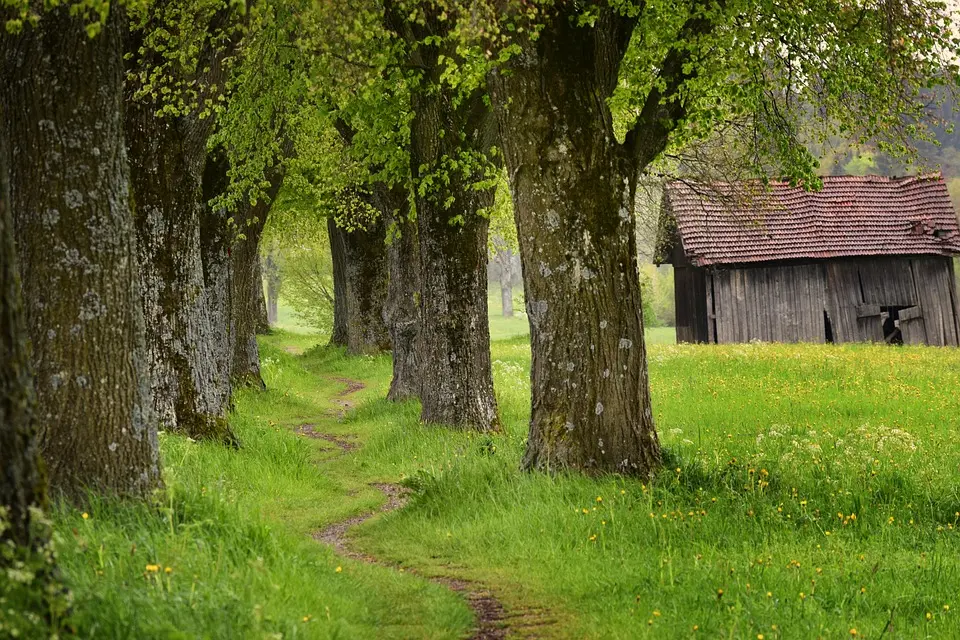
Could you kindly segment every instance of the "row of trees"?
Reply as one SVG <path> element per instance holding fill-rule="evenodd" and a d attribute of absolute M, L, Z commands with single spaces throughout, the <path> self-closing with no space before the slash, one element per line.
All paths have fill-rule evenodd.
<path fill-rule="evenodd" d="M 419 398 L 422 421 L 487 432 L 500 428 L 491 372 L 485 281 L 491 212 L 497 210 L 496 185 L 507 175 L 531 331 L 531 421 L 524 468 L 649 476 L 661 460 L 648 389 L 635 214 L 637 183 L 645 173 L 685 171 L 684 151 L 723 132 L 745 151 L 756 174 L 779 173 L 816 186 L 816 163 L 806 148 L 812 136 L 842 135 L 904 153 L 932 107 L 924 89 L 957 82 L 956 39 L 947 9 L 933 0 L 805 2 L 801 10 L 772 0 L 604 1 L 578 3 L 546 0 L 367 0 L 346 5 L 298 0 L 132 0 L 126 4 L 55 4 L 42 14 L 27 0 L 3 0 L 7 30 L 0 38 L 0 130 L 3 195 L 1 450 L 6 538 L 30 547 L 27 505 L 42 504 L 43 486 L 35 464 L 39 448 L 54 492 L 78 498 L 87 490 L 142 497 L 160 486 L 158 428 L 235 444 L 228 422 L 232 380 L 261 384 L 254 333 L 264 314 L 257 253 L 270 203 L 282 188 L 308 204 L 271 218 L 268 236 L 281 239 L 327 227 L 334 267 L 334 341 L 355 354 L 390 348 L 395 366 L 390 399 Z"/>

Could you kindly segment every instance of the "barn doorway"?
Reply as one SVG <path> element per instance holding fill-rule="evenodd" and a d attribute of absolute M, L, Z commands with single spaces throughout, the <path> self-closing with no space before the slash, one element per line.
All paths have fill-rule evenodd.
<path fill-rule="evenodd" d="M 883 331 L 884 341 L 888 344 L 899 345 L 903 345 L 903 335 L 900 327 L 899 310 L 897 307 L 881 307 L 881 320 Z"/>
<path fill-rule="evenodd" d="M 834 342 L 834 339 L 832 323 L 826 310 L 822 313 L 824 314 L 825 338 L 825 342 L 829 344 Z"/>
<path fill-rule="evenodd" d="M 925 328 L 921 308 L 916 305 L 889 306 L 881 307 L 881 316 L 883 324 L 884 341 L 890 344 L 922 344 L 926 342 Z"/>

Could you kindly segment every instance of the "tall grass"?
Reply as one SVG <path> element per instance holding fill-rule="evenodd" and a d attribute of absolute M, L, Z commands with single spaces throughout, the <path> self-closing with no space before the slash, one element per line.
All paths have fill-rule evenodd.
<path fill-rule="evenodd" d="M 344 560 L 313 540 L 310 534 L 322 526 L 376 506 L 380 497 L 373 489 L 347 495 L 359 483 L 326 474 L 322 461 L 330 455 L 323 444 L 294 434 L 295 427 L 304 422 L 321 422 L 335 409 L 324 400 L 342 386 L 319 378 L 306 378 L 292 355 L 268 344 L 264 350 L 264 373 L 271 390 L 265 393 L 240 391 L 233 424 L 244 446 L 238 451 L 167 434 L 161 438 L 166 488 L 151 505 L 93 499 L 82 511 L 62 506 L 55 512 L 61 566 L 76 601 L 70 625 L 84 638 L 272 638 L 457 637 L 470 627 L 471 617 L 465 605 L 443 588 L 387 569 Z M 270 339 L 273 343 L 298 343 L 281 334 Z"/>
<path fill-rule="evenodd" d="M 346 358 L 339 351 L 318 347 L 297 358 L 283 349 L 301 339 L 282 333 L 264 340 L 264 369 L 271 392 L 241 392 L 234 424 L 245 445 L 236 452 L 167 435 L 162 440 L 168 490 L 151 506 L 94 501 L 87 517 L 66 507 L 55 513 L 65 576 L 76 594 L 74 623 L 82 637 L 330 638 L 459 637 L 469 630 L 470 612 L 458 597 L 409 573 L 342 560 L 311 540 L 309 533 L 325 524 L 375 507 L 383 498 L 368 482 L 401 482 L 415 490 L 407 507 L 361 526 L 354 533 L 357 546 L 386 560 L 430 573 L 476 578 L 490 584 L 511 610 L 547 606 L 542 635 L 567 638 L 760 637 L 960 637 L 960 482 L 960 448 L 954 435 L 960 401 L 960 351 L 918 347 L 741 345 L 725 347 L 649 344 L 650 380 L 667 465 L 654 481 L 522 473 L 518 470 L 529 413 L 529 347 L 523 335 L 493 345 L 494 374 L 505 431 L 488 437 L 419 425 L 417 403 L 394 405 L 382 400 L 390 378 L 388 357 Z M 361 448 L 338 458 L 326 443 L 293 435 L 304 421 L 354 440 Z M 357 405 L 340 421 L 336 396 L 343 377 L 363 380 L 369 387 L 349 400 Z"/>

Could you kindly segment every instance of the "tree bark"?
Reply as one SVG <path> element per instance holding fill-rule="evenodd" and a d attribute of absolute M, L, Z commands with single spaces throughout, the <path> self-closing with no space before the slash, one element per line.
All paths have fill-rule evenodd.
<path fill-rule="evenodd" d="M 218 351 L 214 323 L 210 316 L 211 299 L 205 283 L 200 236 L 200 223 L 204 208 L 201 196 L 202 175 L 205 163 L 208 126 L 189 117 L 165 118 L 155 115 L 154 106 L 130 100 L 126 109 L 126 126 L 132 170 L 132 185 L 136 203 L 136 219 L 145 313 L 148 327 L 150 359 L 155 378 L 154 396 L 156 409 L 165 428 L 193 437 L 233 443 L 235 439 L 225 417 L 230 397 L 229 364 Z"/>
<path fill-rule="evenodd" d="M 388 243 L 387 252 L 389 278 L 386 303 L 383 314 L 391 339 L 392 347 L 393 376 L 387 398 L 393 402 L 420 397 L 420 330 L 421 324 L 419 304 L 420 294 L 420 258 L 416 222 L 410 219 L 409 204 L 407 190 L 401 186 L 390 187 L 381 183 L 375 187 L 375 202 L 388 227 L 394 230 L 394 235 Z"/>
<path fill-rule="evenodd" d="M 227 366 L 232 362 L 235 331 L 231 314 L 233 297 L 232 286 L 234 280 L 231 267 L 230 246 L 233 232 L 230 224 L 231 212 L 209 206 L 212 200 L 225 192 L 229 185 L 229 163 L 222 154 L 215 152 L 207 156 L 202 177 L 200 231 L 200 249 L 206 305 L 210 323 L 210 343 L 214 360 Z M 227 385 L 225 406 L 230 407 L 232 403 L 232 389 Z"/>
<path fill-rule="evenodd" d="M 346 276 L 347 271 L 345 239 L 345 233 L 337 226 L 333 217 L 328 217 L 327 222 L 328 239 L 330 244 L 332 264 L 334 297 L 333 308 L 333 325 L 330 346 L 346 347 L 348 342 L 348 288 Z"/>
<path fill-rule="evenodd" d="M 200 231 L 207 207 L 203 197 L 203 177 L 206 166 L 206 146 L 214 125 L 213 117 L 200 117 L 199 107 L 177 116 L 158 114 L 161 101 L 153 96 L 136 97 L 137 81 L 129 80 L 125 119 L 140 259 L 151 364 L 156 377 L 154 401 L 164 427 L 198 439 L 209 439 L 235 445 L 237 441 L 225 417 L 231 403 L 230 366 L 225 320 L 228 295 L 224 290 L 212 291 L 206 287 L 205 265 L 215 286 L 223 287 L 228 278 L 223 253 L 226 229 L 202 239 Z M 208 35 L 197 54 L 197 69 L 177 79 L 196 88 L 196 101 L 211 99 L 225 80 L 224 60 L 234 49 L 240 38 L 220 39 L 235 14 L 233 6 L 220 7 L 203 27 Z M 141 53 L 143 32 L 130 30 L 125 41 L 133 73 L 157 63 L 158 52 Z M 168 9 L 170 2 L 163 0 L 151 5 L 150 21 Z"/>
<path fill-rule="evenodd" d="M 493 95 L 512 192 L 521 253 L 532 348 L 532 411 L 529 439 L 523 463 L 526 468 L 649 475 L 660 461 L 660 447 L 655 429 L 648 386 L 634 216 L 634 195 L 638 167 L 634 156 L 616 142 L 607 100 L 616 86 L 618 70 L 632 31 L 632 24 L 608 9 L 602 11 L 595 27 L 579 27 L 560 9 L 548 20 L 537 42 L 524 42 L 524 52 L 514 58 L 508 72 L 492 77 Z"/>
<path fill-rule="evenodd" d="M 263 284 L 260 272 L 259 244 L 270 204 L 262 201 L 248 207 L 237 216 L 238 228 L 245 237 L 236 241 L 232 249 L 233 283 L 234 287 L 232 313 L 234 331 L 232 367 L 231 376 L 235 383 L 249 385 L 262 389 L 266 388 L 260 369 L 259 347 L 256 336 L 263 304 Z M 274 189 L 269 196 L 273 197 L 278 189 Z"/>
<path fill-rule="evenodd" d="M 273 320 L 270 319 L 270 304 L 263 292 L 264 278 L 264 257 L 261 255 L 257 257 L 257 263 L 256 267 L 257 273 L 255 280 L 260 283 L 260 289 L 253 292 L 256 298 L 255 302 L 257 309 L 257 335 L 261 335 L 265 336 L 270 334 L 270 325 L 277 321 L 277 304 L 276 297 L 277 293 L 276 289 L 267 293 L 274 295 L 273 304 Z M 271 281 L 270 286 L 275 285 Z"/>
<path fill-rule="evenodd" d="M 82 18 L 72 16 L 67 6 L 45 12 L 37 28 L 25 28 L 20 36 L 0 35 L 3 56 L 0 68 L 0 93 L 3 105 L 1 137 L 8 142 L 9 196 L 20 255 L 23 292 L 32 347 L 41 430 L 41 446 L 53 490 L 79 499 L 87 488 L 123 495 L 147 496 L 160 485 L 156 416 L 153 410 L 129 187 L 129 169 L 124 143 L 122 108 L 124 74 L 121 39 L 127 20 L 123 11 L 113 7 L 98 37 L 88 38 Z"/>
<path fill-rule="evenodd" d="M 384 321 L 383 311 L 386 304 L 388 276 L 387 264 L 386 221 L 380 217 L 366 229 L 347 230 L 340 228 L 332 218 L 328 218 L 328 231 L 330 238 L 334 272 L 334 331 L 331 343 L 340 346 L 345 346 L 349 355 L 368 354 L 390 349 L 390 336 Z"/>
<path fill-rule="evenodd" d="M 264 271 L 266 276 L 266 288 L 267 288 L 265 309 L 266 327 L 265 331 L 261 331 L 261 333 L 269 331 L 269 327 L 277 323 L 278 319 L 278 300 L 281 282 L 279 269 L 274 258 L 274 254 L 271 252 L 266 255 L 263 273 Z"/>
<path fill-rule="evenodd" d="M 486 283 L 488 218 L 479 212 L 493 205 L 494 189 L 476 190 L 483 169 L 478 165 L 495 160 L 490 153 L 496 141 L 496 128 L 492 113 L 485 103 L 485 88 L 478 88 L 465 96 L 462 89 L 452 87 L 442 76 L 447 66 L 440 62 L 441 55 L 457 61 L 461 54 L 445 35 L 449 35 L 450 22 L 439 7 L 428 7 L 414 22 L 396 2 L 387 1 L 385 17 L 388 28 L 406 42 L 408 63 L 423 72 L 421 86 L 411 94 L 410 163 L 412 180 L 416 186 L 416 203 L 421 272 L 421 420 L 426 423 L 442 424 L 481 431 L 497 430 L 499 425 L 491 371 Z M 440 35 L 440 44 L 430 41 Z M 430 179 L 437 172 L 440 179 Z"/>
<path fill-rule="evenodd" d="M 0 546 L 11 541 L 16 550 L 36 551 L 46 543 L 46 534 L 32 523 L 31 507 L 44 508 L 46 502 L 44 478 L 41 467 L 34 386 L 26 342 L 27 333 L 21 298 L 21 285 L 17 269 L 13 225 L 10 209 L 5 130 L 0 136 L 0 471 Z M 6 554 L 0 552 L 0 572 L 4 569 Z M 0 52 L 3 47 L 0 35 Z"/>
<path fill-rule="evenodd" d="M 503 317 L 514 318 L 513 297 L 512 285 L 513 279 L 513 252 L 509 249 L 504 249 L 497 254 L 497 261 L 499 268 L 499 278 L 501 294 L 502 313 Z"/>
<path fill-rule="evenodd" d="M 486 276 L 488 219 L 478 212 L 493 204 L 493 192 L 472 190 L 470 186 L 476 177 L 451 175 L 447 191 L 455 200 L 452 207 L 445 206 L 444 197 L 418 195 L 416 201 L 421 270 L 422 355 L 421 420 L 426 423 L 438 423 L 483 431 L 499 429 L 499 423 L 491 373 Z M 486 110 L 478 97 L 472 97 L 456 107 L 451 95 L 441 92 L 416 96 L 412 129 L 411 165 L 417 180 L 420 167 L 439 167 L 442 158 L 457 157 L 460 151 L 456 136 L 442 136 L 443 131 L 461 131 L 483 152 L 477 131 L 485 126 Z M 462 216 L 462 222 L 453 222 L 455 216 Z"/>

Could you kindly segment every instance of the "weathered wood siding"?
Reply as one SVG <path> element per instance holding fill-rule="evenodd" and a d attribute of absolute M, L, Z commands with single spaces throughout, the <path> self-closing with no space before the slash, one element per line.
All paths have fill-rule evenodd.
<path fill-rule="evenodd" d="M 859 265 L 859 261 L 833 261 L 824 264 L 826 287 L 826 311 L 831 323 L 834 343 L 883 341 L 883 332 L 879 304 L 874 302 L 875 308 L 867 306 L 867 302 L 864 298 Z"/>
<path fill-rule="evenodd" d="M 957 293 L 952 262 L 950 258 L 935 257 L 912 260 L 915 281 L 919 295 L 919 305 L 922 312 L 923 322 L 926 333 L 926 344 L 940 346 L 957 346 L 960 341 L 960 329 L 958 325 L 957 303 L 956 299 Z"/>
<path fill-rule="evenodd" d="M 901 312 L 901 330 L 905 343 L 939 346 L 958 346 L 958 335 L 956 293 L 951 258 L 931 255 L 930 257 L 879 258 L 836 261 L 825 263 L 827 278 L 827 311 L 833 326 L 835 342 L 883 341 L 880 307 L 909 307 Z"/>
<path fill-rule="evenodd" d="M 694 267 L 683 266 L 675 268 L 676 337 L 678 342 L 685 343 L 699 343 L 709 341 L 707 326 L 707 296 L 704 271 Z"/>
<path fill-rule="evenodd" d="M 945 256 L 921 257 L 848 259 L 812 263 L 704 270 L 693 267 L 678 268 L 676 272 L 677 336 L 679 341 L 733 343 L 755 340 L 778 342 L 824 342 L 826 338 L 826 315 L 830 323 L 833 341 L 837 343 L 883 341 L 882 308 L 899 308 L 901 330 L 905 343 L 956 347 L 960 341 L 956 284 L 951 259 Z"/>
<path fill-rule="evenodd" d="M 825 342 L 823 269 L 819 264 L 717 270 L 711 273 L 714 309 L 716 320 L 716 342 L 721 343 L 732 343 L 756 340 L 775 342 Z"/>

